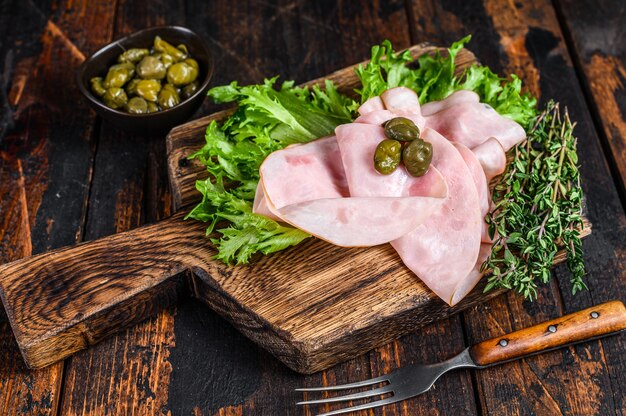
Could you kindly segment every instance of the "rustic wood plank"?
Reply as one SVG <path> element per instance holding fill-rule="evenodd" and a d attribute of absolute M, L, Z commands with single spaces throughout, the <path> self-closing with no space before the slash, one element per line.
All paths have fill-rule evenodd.
<path fill-rule="evenodd" d="M 626 47 L 623 41 L 626 37 L 626 30 L 623 23 L 626 19 L 626 4 L 621 1 L 611 0 L 574 2 L 567 0 L 556 1 L 564 25 L 566 38 L 571 42 L 574 63 L 581 72 L 583 85 L 591 102 L 590 108 L 594 117 L 598 121 L 601 137 L 606 140 L 606 155 L 615 173 L 615 177 L 622 199 L 622 203 L 626 204 L 626 82 Z"/>
<path fill-rule="evenodd" d="M 622 22 L 626 16 L 626 6 L 621 2 L 580 2 L 558 1 L 557 6 L 564 27 L 570 41 L 572 56 L 587 89 L 591 110 L 609 146 L 605 148 L 605 155 L 614 169 L 614 175 L 622 200 L 622 206 L 626 205 L 626 193 L 624 189 L 626 166 L 626 93 L 626 56 L 624 52 L 624 26 Z M 602 225 L 602 233 L 607 236 L 601 240 L 602 244 L 593 245 L 595 251 L 606 254 L 593 259 L 593 268 L 589 277 L 598 281 L 584 297 L 571 297 L 566 279 L 562 279 L 566 311 L 570 311 L 590 303 L 596 303 L 611 299 L 626 299 L 626 246 L 623 239 L 626 234 L 626 219 L 614 216 L 613 209 L 617 209 L 614 203 L 607 207 L 597 203 L 595 207 L 598 216 L 608 216 L 611 220 Z M 609 374 L 613 401 L 617 414 L 626 412 L 626 383 L 623 376 L 626 372 L 626 336 L 602 340 L 598 353 L 606 363 Z M 604 198 L 603 184 L 594 189 L 599 198 Z"/>
<path fill-rule="evenodd" d="M 135 321 L 146 320 L 67 360 L 61 414 L 82 415 L 124 414 L 161 415 L 168 402 L 168 387 L 172 371 L 169 361 L 170 350 L 175 345 L 174 326 L 175 309 L 165 307 L 174 304 L 186 293 L 186 277 L 181 275 L 156 288 L 156 292 L 150 295 L 154 302 L 144 304 L 144 309 L 133 311 L 128 309 L 123 313 Z M 99 133 L 98 152 L 94 165 L 94 174 L 87 222 L 85 226 L 85 239 L 90 240 L 131 229 L 147 222 L 154 222 L 170 215 L 171 200 L 164 161 L 165 149 L 163 138 L 126 134 L 105 123 Z M 147 27 L 170 24 L 183 25 L 184 2 L 151 2 L 148 9 L 142 4 L 121 0 L 117 5 L 114 39 Z M 109 320 L 120 319 L 108 315 Z"/>
<path fill-rule="evenodd" d="M 473 33 L 475 42 L 470 45 L 484 63 L 503 72 L 514 72 L 520 75 L 528 87 L 543 100 L 553 97 L 568 106 L 573 119 L 579 122 L 577 129 L 582 166 L 583 187 L 586 193 L 590 220 L 595 223 L 593 236 L 584 242 L 591 291 L 574 297 L 569 294 L 568 276 L 563 267 L 557 267 L 555 274 L 559 282 L 543 288 L 536 303 L 524 302 L 513 293 L 468 310 L 464 315 L 469 341 L 475 342 L 517 329 L 612 298 L 624 298 L 623 286 L 623 248 L 624 217 L 591 120 L 565 47 L 551 3 L 539 1 L 507 3 L 484 0 L 458 4 L 412 1 L 414 21 L 419 40 L 435 37 L 442 42 L 448 42 L 469 32 Z M 622 336 L 486 370 L 475 375 L 484 413 L 505 414 L 608 414 L 617 411 L 611 396 L 623 398 L 623 390 L 613 391 L 618 372 L 607 373 L 607 364 L 603 354 L 605 344 L 615 345 Z M 617 270 L 622 277 L 606 276 L 606 270 Z M 613 355 L 613 361 L 619 363 L 624 360 Z M 615 291 L 601 290 L 607 284 Z M 605 293 L 602 297 L 590 293 Z M 618 371 L 621 364 L 614 365 Z M 615 351 L 620 350 L 618 342 Z"/>
<path fill-rule="evenodd" d="M 82 60 L 82 51 L 89 50 L 95 42 L 110 37 L 106 6 L 85 10 L 84 5 L 70 6 L 64 2 L 28 2 L 11 1 L 2 3 L 0 17 L 0 60 L 3 64 L 0 99 L 0 230 L 0 264 L 52 248 L 74 243 L 80 238 L 89 186 L 92 153 L 91 128 L 94 118 L 87 110 L 68 112 L 81 99 L 74 87 L 74 70 Z M 64 363 L 58 363 L 43 370 L 31 371 L 26 368 L 7 321 L 0 323 L 0 415 L 29 414 L 52 415 L 57 413 Z"/>

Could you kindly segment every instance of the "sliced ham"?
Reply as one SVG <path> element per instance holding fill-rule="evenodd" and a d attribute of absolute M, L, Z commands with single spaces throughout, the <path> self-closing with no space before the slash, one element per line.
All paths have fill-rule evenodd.
<path fill-rule="evenodd" d="M 485 173 L 488 183 L 495 177 L 503 173 L 506 167 L 506 154 L 504 149 L 498 140 L 492 137 L 483 143 L 473 148 L 472 151 L 480 163 Z"/>
<path fill-rule="evenodd" d="M 426 128 L 421 137 L 433 145 L 433 160 L 431 164 L 439 170 L 446 180 L 449 188 L 448 196 L 441 209 L 437 211 L 423 224 L 404 236 L 391 242 L 405 264 L 432 290 L 448 304 L 453 305 L 468 291 L 468 286 L 474 286 L 465 281 L 476 264 L 480 247 L 482 219 L 479 198 L 470 170 L 459 152 L 448 140 L 432 129 Z"/>
<path fill-rule="evenodd" d="M 399 237 L 422 224 L 431 213 L 441 206 L 447 194 L 447 189 L 443 178 L 435 172 L 431 177 L 430 185 L 421 187 L 418 192 L 404 196 L 391 196 L 355 197 L 350 195 L 336 138 L 330 137 L 302 145 L 292 146 L 270 154 L 260 167 L 261 185 L 266 208 L 279 219 L 336 245 L 343 246 L 371 246 L 386 243 Z M 257 213 L 264 207 L 261 201 L 257 206 Z M 370 154 L 369 163 L 374 165 Z"/>
<path fill-rule="evenodd" d="M 488 243 L 492 242 L 488 233 L 488 226 L 484 219 L 489 212 L 490 208 L 490 193 L 486 176 L 482 166 L 473 151 L 459 143 L 454 143 L 454 145 L 461 155 L 471 173 L 474 184 L 477 190 L 482 220 L 481 227 L 481 242 Z"/>
<path fill-rule="evenodd" d="M 420 105 L 417 96 L 414 91 L 405 87 L 396 87 L 386 91 L 379 97 L 375 97 L 368 100 L 360 107 L 358 111 L 360 115 L 354 122 L 360 123 L 380 125 L 391 118 L 398 117 L 405 117 L 411 120 L 422 130 L 426 123 L 426 119 L 422 116 Z"/>
<path fill-rule="evenodd" d="M 457 287 L 454 293 L 450 304 L 455 305 L 467 295 L 476 285 L 484 274 L 480 270 L 482 265 L 487 259 L 491 252 L 491 244 L 487 243 L 481 243 L 479 251 L 478 258 L 476 263 L 470 272 L 460 283 Z"/>
<path fill-rule="evenodd" d="M 507 151 L 526 137 L 524 129 L 516 122 L 500 115 L 488 104 L 480 103 L 476 94 L 468 91 L 457 91 L 440 102 L 428 104 L 424 106 L 427 113 L 426 126 L 435 130 L 450 140 L 461 143 L 471 149 L 483 143 L 491 137 L 495 137 L 506 151 Z"/>
<path fill-rule="evenodd" d="M 443 100 L 437 101 L 433 101 L 425 104 L 421 107 L 423 116 L 427 117 L 455 105 L 466 103 L 478 103 L 480 100 L 478 95 L 472 91 L 466 90 L 461 90 L 452 94 Z"/>
<path fill-rule="evenodd" d="M 377 110 L 384 110 L 385 108 L 383 103 L 381 97 L 377 96 L 369 99 L 359 107 L 358 111 L 360 115 L 364 115 Z"/>
<path fill-rule="evenodd" d="M 387 110 L 408 110 L 421 115 L 419 100 L 415 92 L 409 88 L 403 87 L 396 87 L 387 90 L 381 94 L 380 98 L 381 98 L 384 105 Z"/>
<path fill-rule="evenodd" d="M 257 214 L 262 215 L 276 221 L 282 220 L 272 212 L 268 206 L 267 201 L 263 187 L 261 183 L 259 183 L 256 188 L 252 211 Z"/>
<path fill-rule="evenodd" d="M 388 120 L 397 116 L 394 113 L 385 109 L 381 110 L 375 110 L 359 116 L 355 121 L 355 123 L 369 124 L 376 125 L 381 125 Z"/>

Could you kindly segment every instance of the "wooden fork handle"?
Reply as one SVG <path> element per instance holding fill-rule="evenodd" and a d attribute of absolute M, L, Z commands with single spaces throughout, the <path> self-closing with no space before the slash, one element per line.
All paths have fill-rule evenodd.
<path fill-rule="evenodd" d="M 486 366 L 516 359 L 572 344 L 612 334 L 626 329 L 626 309 L 623 303 L 619 301 L 611 301 L 555 319 L 499 337 L 490 339 L 470 347 L 470 353 L 475 363 L 482 366 Z"/>

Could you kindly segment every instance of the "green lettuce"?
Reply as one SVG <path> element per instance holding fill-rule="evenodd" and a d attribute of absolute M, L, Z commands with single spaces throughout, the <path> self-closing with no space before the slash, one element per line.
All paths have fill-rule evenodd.
<path fill-rule="evenodd" d="M 207 179 L 196 182 L 196 188 L 203 196 L 202 200 L 187 216 L 208 223 L 207 234 L 220 233 L 211 239 L 218 249 L 217 258 L 227 263 L 246 264 L 255 252 L 269 254 L 299 243 L 310 236 L 306 232 L 280 224 L 268 218 L 252 213 L 252 205 L 259 178 L 259 167 L 267 155 L 290 144 L 307 142 L 333 133 L 336 126 L 352 121 L 353 115 L 349 108 L 354 107 L 354 101 L 338 92 L 332 82 L 327 81 L 323 90 L 316 86 L 310 89 L 293 86 L 293 81 L 283 82 L 279 89 L 275 89 L 277 78 L 272 78 L 259 85 L 238 86 L 237 82 L 211 89 L 208 95 L 218 103 L 238 103 L 238 109 L 221 125 L 214 121 L 207 126 L 205 146 L 190 157 L 198 159 L 206 165 L 209 175 Z M 216 226 L 224 222 L 228 225 L 216 230 Z"/>
<path fill-rule="evenodd" d="M 514 120 L 527 129 L 537 113 L 536 99 L 529 95 L 521 93 L 522 85 L 521 81 L 516 75 L 511 75 L 509 80 L 494 73 L 487 67 L 474 64 L 457 77 L 455 75 L 455 59 L 459 52 L 471 39 L 470 35 L 452 44 L 444 56 L 437 51 L 433 54 L 423 54 L 415 62 L 408 51 L 395 53 L 389 41 L 384 41 L 382 45 L 372 47 L 372 60 L 365 66 L 361 65 L 355 70 L 363 86 L 358 91 L 361 97 L 361 103 L 372 97 L 379 95 L 387 89 L 400 86 L 412 88 L 418 95 L 421 104 L 441 100 L 458 90 L 472 90 L 480 96 L 481 101 L 490 105 L 502 115 Z"/>

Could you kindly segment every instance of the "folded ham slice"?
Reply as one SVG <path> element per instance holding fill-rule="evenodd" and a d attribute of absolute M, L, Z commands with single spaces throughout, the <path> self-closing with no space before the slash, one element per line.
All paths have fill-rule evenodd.
<path fill-rule="evenodd" d="M 500 143 L 496 138 L 491 137 L 483 143 L 473 148 L 472 150 L 482 167 L 486 176 L 487 181 L 490 182 L 494 177 L 504 173 L 506 166 L 506 154 L 504 149 Z"/>
<path fill-rule="evenodd" d="M 478 193 L 478 197 L 482 221 L 481 226 L 481 242 L 489 243 L 493 241 L 489 237 L 487 224 L 484 220 L 490 209 L 490 192 L 488 186 L 488 182 L 484 170 L 476 156 L 469 148 L 459 143 L 454 143 L 454 145 L 459 152 L 469 169 L 471 173 L 474 184 Z"/>
<path fill-rule="evenodd" d="M 335 137 L 329 137 L 301 145 L 295 145 L 270 154 L 263 163 L 260 169 L 261 178 L 257 195 L 258 202 L 252 211 L 261 214 L 268 211 L 276 218 L 339 246 L 371 246 L 389 242 L 416 228 L 441 206 L 447 195 L 447 188 L 443 177 L 436 171 L 422 181 L 422 186 L 414 186 L 412 191 L 401 195 L 365 195 L 356 198 L 349 193 L 340 153 Z M 372 153 L 368 157 L 369 164 L 373 166 Z"/>
<path fill-rule="evenodd" d="M 437 168 L 447 181 L 449 189 L 448 196 L 441 209 L 437 211 L 423 224 L 416 229 L 391 243 L 407 266 L 434 292 L 448 304 L 455 305 L 473 286 L 477 280 L 472 283 L 466 281 L 477 262 L 480 247 L 482 220 L 481 210 L 478 193 L 470 170 L 459 152 L 448 140 L 432 129 L 426 128 L 421 137 L 433 145 L 433 160 L 430 165 Z"/>
<path fill-rule="evenodd" d="M 360 116 L 354 121 L 358 123 L 375 124 L 380 125 L 391 118 L 398 117 L 405 117 L 411 120 L 417 125 L 420 130 L 424 128 L 426 121 L 422 114 L 420 106 L 416 93 L 411 89 L 404 87 L 396 87 L 386 91 L 379 97 L 375 97 L 371 98 L 361 105 L 358 110 Z"/>
<path fill-rule="evenodd" d="M 426 117 L 426 126 L 435 130 L 450 140 L 461 143 L 471 149 L 483 143 L 491 137 L 496 137 L 506 152 L 526 137 L 524 129 L 516 122 L 500 115 L 488 104 L 480 103 L 478 95 L 470 91 L 457 91 L 442 101 L 426 104 L 423 108 L 423 113 Z"/>

